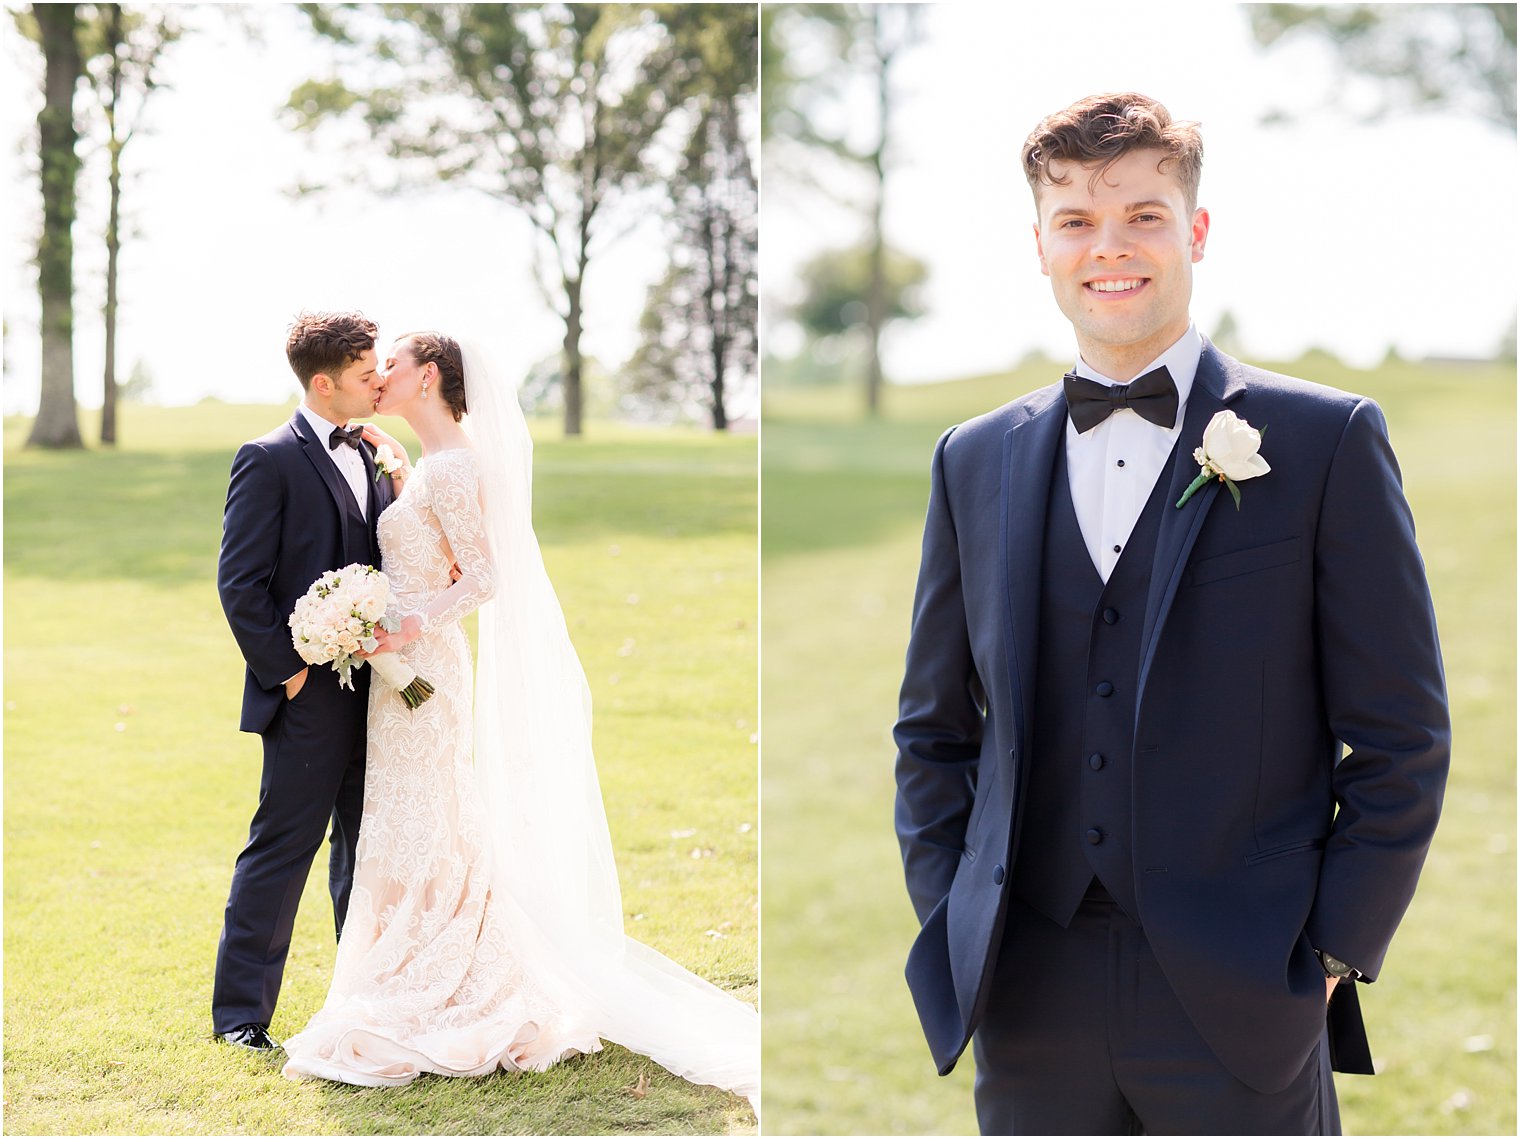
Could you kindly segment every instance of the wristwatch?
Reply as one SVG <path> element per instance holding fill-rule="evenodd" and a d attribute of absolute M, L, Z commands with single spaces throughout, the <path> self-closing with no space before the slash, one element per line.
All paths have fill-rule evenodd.
<path fill-rule="evenodd" d="M 1339 981 L 1348 980 L 1355 980 L 1361 977 L 1360 972 L 1353 967 L 1324 951 L 1315 951 L 1328 978 L 1334 978 Z"/>

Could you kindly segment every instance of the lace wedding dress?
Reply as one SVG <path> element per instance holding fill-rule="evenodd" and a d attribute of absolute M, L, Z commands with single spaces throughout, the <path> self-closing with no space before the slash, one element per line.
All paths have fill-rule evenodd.
<path fill-rule="evenodd" d="M 510 902 L 495 890 L 472 757 L 472 656 L 460 620 L 489 598 L 498 584 L 485 542 L 473 451 L 459 449 L 428 454 L 378 525 L 383 564 L 398 610 L 422 615 L 424 634 L 401 651 L 410 666 L 435 686 L 435 695 L 413 712 L 392 688 L 375 680 L 370 691 L 364 809 L 353 889 L 327 1002 L 302 1032 L 286 1042 L 287 1076 L 311 1076 L 370 1086 L 402 1085 L 424 1072 L 469 1076 L 516 1068 L 541 1070 L 570 1052 L 598 1050 L 597 1033 L 574 1023 L 535 983 L 513 954 Z M 450 562 L 457 561 L 463 576 L 450 585 Z"/>
<path fill-rule="evenodd" d="M 423 1072 L 475 1077 L 501 1069 L 542 1070 L 571 1053 L 598 1051 L 603 1037 L 646 1055 L 680 1077 L 732 1090 L 756 1103 L 759 1087 L 759 1021 L 754 1009 L 624 934 L 616 870 L 591 749 L 590 696 L 531 526 L 531 442 L 511 387 L 481 382 L 490 375 L 467 350 L 465 372 L 474 447 L 428 453 L 378 523 L 382 559 L 399 611 L 421 616 L 424 633 L 401 654 L 437 691 L 415 711 L 379 680 L 371 682 L 364 806 L 353 889 L 328 998 L 303 1031 L 287 1041 L 284 1074 L 372 1086 L 404 1085 Z M 472 709 L 472 661 L 460 619 L 481 606 L 478 699 Z M 449 583 L 454 561 L 463 575 Z"/>

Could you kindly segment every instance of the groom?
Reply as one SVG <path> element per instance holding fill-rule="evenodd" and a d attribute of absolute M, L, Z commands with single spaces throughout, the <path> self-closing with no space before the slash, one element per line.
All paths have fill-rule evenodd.
<path fill-rule="evenodd" d="M 979 1124 L 985 1133 L 1339 1133 L 1332 1070 L 1372 1072 L 1356 991 L 1378 977 L 1389 942 L 1409 902 L 1438 817 L 1449 754 L 1449 723 L 1432 605 L 1383 417 L 1371 400 L 1241 365 L 1201 338 L 1189 320 L 1193 264 L 1203 259 L 1210 217 L 1195 204 L 1202 154 L 1199 132 L 1141 94 L 1088 97 L 1039 124 L 1022 153 L 1037 211 L 1036 250 L 1081 353 L 1066 379 L 946 432 L 937 447 L 897 728 L 897 830 L 920 929 L 906 975 L 941 1074 L 973 1043 Z M 1255 465 L 1230 463 L 1185 500 L 1211 420 L 1234 415 L 1240 460 L 1267 427 Z"/>
<path fill-rule="evenodd" d="M 246 845 L 236 861 L 218 953 L 212 1005 L 214 1030 L 225 1042 L 262 1051 L 280 1046 L 267 1032 L 277 1000 L 297 909 L 311 863 L 331 824 L 329 884 L 339 934 L 347 911 L 362 806 L 369 669 L 354 670 L 352 691 L 341 689 L 331 668 L 306 666 L 293 647 L 287 620 L 297 601 L 321 574 L 354 562 L 379 566 L 376 520 L 393 498 L 391 479 L 377 478 L 373 450 L 349 420 L 371 416 L 384 387 L 375 352 L 376 325 L 357 313 L 301 313 L 289 331 L 286 355 L 305 393 L 290 422 L 239 449 L 231 470 L 217 583 L 224 611 L 247 665 L 240 729 L 260 734 L 264 749 L 258 802 Z"/>

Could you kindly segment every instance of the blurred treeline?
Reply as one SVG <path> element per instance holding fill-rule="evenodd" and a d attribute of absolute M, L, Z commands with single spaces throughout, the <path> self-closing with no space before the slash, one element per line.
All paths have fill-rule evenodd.
<path fill-rule="evenodd" d="M 716 4 L 308 4 L 298 6 L 330 66 L 299 85 L 281 112 L 283 125 L 352 151 L 375 192 L 447 183 L 483 191 L 527 218 L 535 231 L 542 298 L 564 324 L 562 352 L 532 369 L 524 395 L 536 409 L 562 413 L 566 435 L 580 434 L 595 363 L 581 353 L 584 280 L 636 218 L 658 215 L 668 234 L 669 263 L 647 296 L 635 353 L 615 368 L 607 401 L 626 417 L 649 420 L 701 419 L 725 430 L 736 414 L 751 414 L 757 391 L 758 180 L 753 155 L 758 82 L 757 11 L 753 6 Z M 76 401 L 74 240 L 106 246 L 103 444 L 115 443 L 115 405 L 122 392 L 114 351 L 118 289 L 132 286 L 116 278 L 123 202 L 130 206 L 131 178 L 123 179 L 122 153 L 140 129 L 150 129 L 152 103 L 177 97 L 170 83 L 176 57 L 203 49 L 196 23 L 219 18 L 240 24 L 251 51 L 262 47 L 261 24 L 276 12 L 258 6 L 144 5 L 46 3 L 11 9 L 15 30 L 33 45 L 45 98 L 29 148 L 39 182 L 37 284 L 41 306 L 41 400 L 27 443 L 56 448 L 82 447 Z M 74 225 L 81 194 L 109 198 L 105 232 L 87 232 Z M 152 378 L 140 369 L 128 396 L 149 390 Z"/>

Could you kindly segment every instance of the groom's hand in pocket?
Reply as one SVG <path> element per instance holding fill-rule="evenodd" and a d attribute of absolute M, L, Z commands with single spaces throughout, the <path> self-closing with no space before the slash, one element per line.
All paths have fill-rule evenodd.
<path fill-rule="evenodd" d="M 309 670 L 309 665 L 284 683 L 284 687 L 287 700 L 293 700 L 305 684 L 308 676 Z"/>

